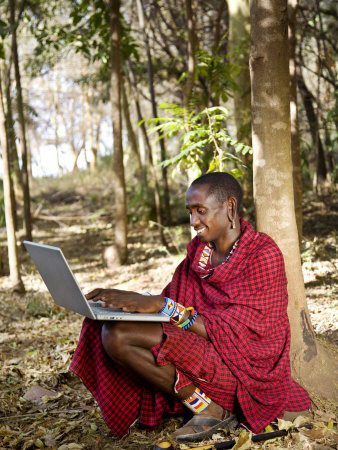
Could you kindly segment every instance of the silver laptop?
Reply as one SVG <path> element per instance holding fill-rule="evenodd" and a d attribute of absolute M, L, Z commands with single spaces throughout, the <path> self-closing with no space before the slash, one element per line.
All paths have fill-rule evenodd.
<path fill-rule="evenodd" d="M 98 302 L 88 301 L 83 294 L 62 252 L 60 248 L 41 244 L 34 243 L 29 241 L 22 241 L 34 262 L 53 299 L 56 304 L 87 317 L 95 320 L 113 320 L 155 322 L 167 322 L 170 320 L 168 316 L 161 314 L 128 313 L 121 310 L 116 310 L 100 307 Z"/>

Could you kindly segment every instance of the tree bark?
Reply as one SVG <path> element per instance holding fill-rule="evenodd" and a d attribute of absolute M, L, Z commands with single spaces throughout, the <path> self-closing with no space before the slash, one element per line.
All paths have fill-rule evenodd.
<path fill-rule="evenodd" d="M 11 48 L 14 65 L 17 93 L 17 104 L 22 147 L 22 152 L 21 156 L 22 162 L 22 169 L 21 167 L 23 184 L 24 208 L 23 206 L 24 214 L 24 234 L 28 240 L 32 240 L 32 226 L 31 221 L 30 198 L 29 178 L 28 167 L 28 150 L 26 138 L 25 121 L 23 104 L 21 82 L 21 78 L 19 64 L 17 43 L 16 30 L 17 25 L 15 19 L 15 0 L 9 0 L 10 12 L 10 18 L 12 42 L 12 48 Z"/>
<path fill-rule="evenodd" d="M 3 171 L 3 179 L 4 195 L 5 211 L 6 229 L 7 235 L 8 253 L 10 277 L 13 290 L 21 293 L 26 292 L 20 275 L 18 255 L 15 231 L 15 222 L 13 214 L 12 196 L 11 192 L 13 189 L 10 171 L 10 166 L 8 142 L 5 116 L 2 92 L 1 83 L 1 72 L 0 75 L 0 142 L 2 149 Z"/>
<path fill-rule="evenodd" d="M 184 103 L 184 107 L 186 114 L 189 114 L 190 108 L 190 103 L 192 95 L 195 80 L 196 58 L 195 59 L 196 46 L 195 25 L 192 7 L 192 0 L 185 0 L 185 8 L 187 25 L 188 33 L 188 39 L 187 46 L 188 50 L 187 59 L 188 60 L 187 67 L 187 77 L 183 94 Z"/>
<path fill-rule="evenodd" d="M 129 64 L 129 72 L 131 79 L 131 91 L 134 99 L 138 121 L 141 125 L 140 126 L 144 142 L 146 147 L 146 151 L 154 184 L 154 195 L 156 215 L 156 219 L 159 226 L 160 239 L 163 245 L 167 247 L 167 243 L 164 236 L 164 232 L 163 219 L 161 211 L 161 204 L 159 184 L 157 175 L 153 160 L 152 150 L 151 146 L 145 125 L 142 115 L 140 106 L 136 83 L 134 77 L 133 72 Z"/>
<path fill-rule="evenodd" d="M 11 79 L 10 68 L 11 62 L 9 62 L 7 77 L 5 84 L 6 98 L 7 107 L 6 116 L 7 137 L 8 143 L 8 149 L 10 161 L 11 174 L 13 174 L 13 188 L 12 193 L 13 197 L 12 202 L 14 210 L 13 212 L 15 221 L 15 229 L 18 230 L 18 219 L 16 209 L 17 203 L 22 203 L 23 197 L 23 183 L 22 174 L 20 169 L 19 158 L 17 149 L 15 132 L 14 125 L 12 108 L 11 87 Z"/>
<path fill-rule="evenodd" d="M 293 174 L 294 201 L 299 242 L 301 245 L 302 237 L 303 218 L 302 203 L 303 189 L 301 165 L 298 119 L 297 96 L 296 58 L 296 20 L 298 5 L 298 0 L 288 0 L 288 11 L 289 33 L 289 60 L 290 82 L 290 112 L 291 134 L 291 149 Z"/>
<path fill-rule="evenodd" d="M 291 151 L 288 34 L 287 0 L 250 0 L 251 22 L 251 44 L 250 67 L 252 94 L 252 133 L 253 145 L 254 193 L 258 229 L 268 234 L 276 241 L 284 256 L 287 277 L 288 281 L 289 305 L 288 309 L 291 328 L 291 346 L 290 359 L 293 376 L 308 389 L 328 397 L 333 397 L 331 383 L 325 381 L 325 377 L 334 371 L 329 365 L 334 363 L 316 342 L 307 307 L 301 264 L 294 204 Z"/>
<path fill-rule="evenodd" d="M 122 103 L 123 115 L 128 136 L 128 140 L 130 145 L 131 150 L 136 157 L 140 173 L 143 173 L 144 171 L 138 147 L 136 136 L 131 122 L 130 115 L 129 107 L 126 90 L 125 84 L 122 79 Z"/>
<path fill-rule="evenodd" d="M 111 44 L 111 92 L 112 114 L 114 149 L 114 173 L 115 181 L 114 185 L 115 199 L 115 244 L 120 264 L 126 263 L 128 258 L 127 239 L 127 218 L 126 191 L 123 158 L 122 135 L 121 93 L 121 66 L 120 43 L 120 0 L 109 0 Z"/>
<path fill-rule="evenodd" d="M 235 79 L 240 91 L 234 91 L 234 115 L 236 127 L 236 136 L 238 141 L 251 146 L 251 89 L 249 65 L 250 41 L 250 9 L 249 0 L 228 0 L 229 16 L 229 23 L 230 27 L 229 34 L 229 47 L 232 63 L 239 64 L 241 71 Z M 253 195 L 252 164 L 252 155 L 246 154 L 243 158 L 248 170 L 244 177 L 243 186 L 245 201 L 251 204 Z"/>
<path fill-rule="evenodd" d="M 232 62 L 239 64 L 241 71 L 235 80 L 240 90 L 234 92 L 234 112 L 237 134 L 237 139 L 241 142 L 251 145 L 251 95 L 249 66 L 250 40 L 250 11 L 249 0 L 228 0 L 230 25 L 229 40 L 229 46 Z"/>
<path fill-rule="evenodd" d="M 151 100 L 153 118 L 157 118 L 157 107 L 156 103 L 154 86 L 153 73 L 153 68 L 148 36 L 145 26 L 145 20 L 144 16 L 142 0 L 137 0 L 137 5 L 139 18 L 139 22 L 143 35 L 144 42 L 146 49 L 147 57 L 148 77 Z M 164 208 L 166 221 L 169 226 L 172 221 L 171 214 L 169 189 L 167 177 L 167 168 L 162 166 L 161 170 L 162 172 L 163 186 Z M 159 135 L 160 141 L 159 139 L 161 154 L 161 161 L 163 162 L 166 158 L 166 153 L 164 141 L 163 137 L 160 132 Z"/>
<path fill-rule="evenodd" d="M 315 151 L 316 171 L 316 175 L 315 186 L 322 183 L 326 180 L 327 174 L 326 164 L 324 151 L 321 138 L 319 132 L 319 126 L 318 121 L 313 104 L 314 98 L 312 94 L 306 85 L 302 72 L 301 68 L 298 64 L 296 68 L 297 78 L 297 83 L 299 91 L 301 95 L 304 106 L 309 124 L 310 132 Z"/>

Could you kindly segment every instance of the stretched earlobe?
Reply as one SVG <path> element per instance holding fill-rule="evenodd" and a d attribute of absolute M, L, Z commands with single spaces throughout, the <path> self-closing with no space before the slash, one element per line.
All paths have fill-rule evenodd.
<path fill-rule="evenodd" d="M 236 225 L 237 207 L 237 203 L 235 198 L 231 197 L 228 200 L 228 218 L 230 222 L 230 228 L 232 229 L 236 229 Z"/>

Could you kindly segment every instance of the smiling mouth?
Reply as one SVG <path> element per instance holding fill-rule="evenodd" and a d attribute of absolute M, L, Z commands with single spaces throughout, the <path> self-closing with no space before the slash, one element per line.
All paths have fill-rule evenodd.
<path fill-rule="evenodd" d="M 198 236 L 199 235 L 202 233 L 202 232 L 206 230 L 206 227 L 205 227 L 195 230 Z"/>

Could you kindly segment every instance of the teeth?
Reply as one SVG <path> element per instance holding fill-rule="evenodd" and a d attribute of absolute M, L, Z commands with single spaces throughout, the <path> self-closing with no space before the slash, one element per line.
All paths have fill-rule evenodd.
<path fill-rule="evenodd" d="M 200 234 L 206 229 L 204 228 L 197 230 L 197 234 Z"/>

